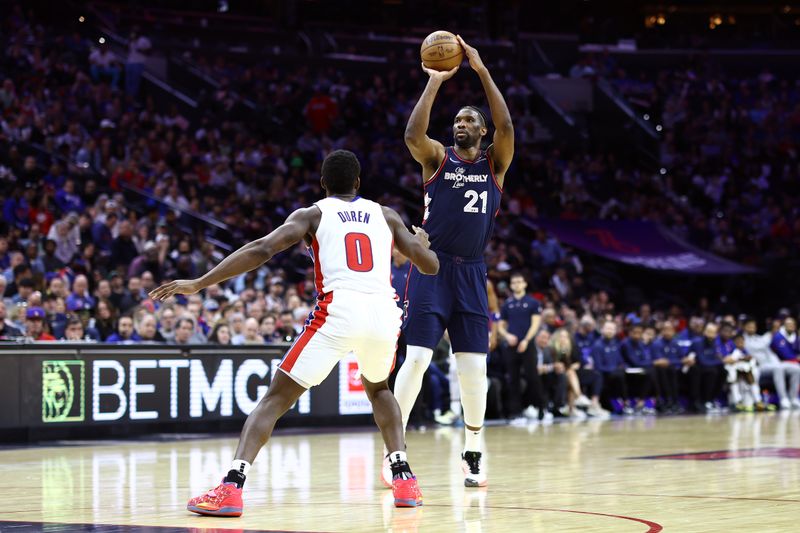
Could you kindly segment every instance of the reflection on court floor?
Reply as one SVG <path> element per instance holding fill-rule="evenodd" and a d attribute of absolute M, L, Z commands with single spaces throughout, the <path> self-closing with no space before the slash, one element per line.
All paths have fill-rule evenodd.
<path fill-rule="evenodd" d="M 792 451 L 800 442 L 800 413 L 654 419 L 644 418 L 546 426 L 494 427 L 487 430 L 489 488 L 465 489 L 459 463 L 463 431 L 447 428 L 409 433 L 409 457 L 421 483 L 425 504 L 419 509 L 394 509 L 391 495 L 378 481 L 382 447 L 377 431 L 299 435 L 278 435 L 261 451 L 245 485 L 245 513 L 241 519 L 201 518 L 184 511 L 187 499 L 216 485 L 235 452 L 236 438 L 151 442 L 100 442 L 84 446 L 38 447 L 0 451 L 4 479 L 20 481 L 2 484 L 0 496 L 5 503 L 0 530 L 24 531 L 23 522 L 79 524 L 158 526 L 176 528 L 232 528 L 236 530 L 346 531 L 611 531 L 615 532 L 793 530 L 800 496 L 800 463 Z M 663 460 L 724 453 L 726 460 Z M 53 524 L 47 531 L 71 531 Z"/>

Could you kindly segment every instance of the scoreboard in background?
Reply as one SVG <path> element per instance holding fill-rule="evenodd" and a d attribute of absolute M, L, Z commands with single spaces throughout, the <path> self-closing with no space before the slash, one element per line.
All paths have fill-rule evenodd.
<path fill-rule="evenodd" d="M 201 345 L 187 347 L 48 343 L 33 345 L 7 345 L 0 348 L 0 373 L 3 377 L 0 398 L 4 406 L 0 413 L 0 428 L 14 428 L 150 422 L 183 422 L 245 419 L 266 392 L 286 346 L 228 347 Z M 330 417 L 371 413 L 354 357 L 343 360 L 324 382 L 305 393 L 285 416 L 290 417 Z"/>

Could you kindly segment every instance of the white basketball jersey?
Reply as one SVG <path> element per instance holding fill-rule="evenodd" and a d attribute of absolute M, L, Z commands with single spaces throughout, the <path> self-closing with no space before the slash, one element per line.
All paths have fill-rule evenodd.
<path fill-rule="evenodd" d="M 359 197 L 349 203 L 331 196 L 315 203 L 322 213 L 320 222 L 312 242 L 311 251 L 315 265 L 315 282 L 317 290 L 320 294 L 342 289 L 371 294 L 385 294 L 394 299 L 395 292 L 391 284 L 391 255 L 393 244 L 393 236 L 379 204 Z"/>

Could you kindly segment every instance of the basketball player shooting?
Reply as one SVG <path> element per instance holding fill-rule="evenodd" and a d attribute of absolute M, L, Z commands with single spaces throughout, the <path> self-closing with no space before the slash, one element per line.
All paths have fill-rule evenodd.
<path fill-rule="evenodd" d="M 479 77 L 486 94 L 495 128 L 493 143 L 483 152 L 480 143 L 489 130 L 485 115 L 477 107 L 465 106 L 458 111 L 453 123 L 454 146 L 447 147 L 427 136 L 431 108 L 440 86 L 455 74 L 459 67 L 443 72 L 422 67 L 429 76 L 427 84 L 409 119 L 405 133 L 405 142 L 415 160 L 421 164 L 423 170 L 424 206 L 423 226 L 430 236 L 431 248 L 438 256 L 441 266 L 437 276 L 423 276 L 415 263 L 409 275 L 406 299 L 406 315 L 403 328 L 408 346 L 406 359 L 397 376 L 395 392 L 402 413 L 404 428 L 420 390 L 424 374 L 431 361 L 433 350 L 447 329 L 456 358 L 465 426 L 465 444 L 461 460 L 467 487 L 486 486 L 486 473 L 481 467 L 481 434 L 484 422 L 487 390 L 486 363 L 489 340 L 487 285 L 487 274 L 483 254 L 492 233 L 495 217 L 500 205 L 504 176 L 512 160 L 514 148 L 514 131 L 508 107 L 477 51 L 457 36 L 471 67 Z M 383 477 L 385 483 L 390 483 L 391 475 L 384 461 Z"/>
<path fill-rule="evenodd" d="M 422 496 L 406 458 L 400 409 L 388 386 L 387 380 L 393 366 L 402 313 L 396 304 L 396 294 L 390 282 L 392 243 L 425 274 L 436 274 L 440 265 L 436 255 L 430 250 L 427 233 L 415 227 L 416 235 L 411 235 L 395 211 L 358 196 L 360 165 L 352 151 L 336 150 L 323 161 L 321 183 L 328 196 L 312 206 L 294 211 L 281 226 L 268 235 L 243 246 L 199 279 L 171 281 L 149 293 L 154 300 L 164 300 L 176 294 L 194 294 L 205 288 L 258 268 L 278 253 L 304 240 L 313 256 L 318 301 L 302 332 L 280 363 L 266 394 L 246 420 L 231 467 L 220 485 L 204 494 L 189 501 L 187 509 L 200 514 L 219 516 L 241 516 L 243 507 L 242 490 L 250 466 L 271 435 L 276 422 L 300 397 L 307 389 L 323 381 L 341 358 L 351 352 L 356 355 L 366 393 L 372 405 L 375 420 L 390 454 L 395 505 L 399 507 L 414 507 L 422 504 Z"/>

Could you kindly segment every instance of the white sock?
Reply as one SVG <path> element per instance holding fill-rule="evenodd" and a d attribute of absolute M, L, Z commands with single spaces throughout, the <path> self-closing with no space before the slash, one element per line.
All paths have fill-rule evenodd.
<path fill-rule="evenodd" d="M 395 451 L 388 454 L 390 464 L 394 464 L 400 462 L 407 462 L 407 453 L 404 451 Z"/>
<path fill-rule="evenodd" d="M 482 432 L 483 428 L 475 431 L 465 428 L 465 441 L 464 452 L 470 451 L 474 451 L 479 452 L 482 450 L 481 441 Z"/>
<path fill-rule="evenodd" d="M 234 459 L 231 464 L 230 470 L 234 470 L 240 473 L 246 477 L 252 465 L 248 462 L 243 460 L 238 460 Z"/>
<path fill-rule="evenodd" d="M 401 411 L 404 432 L 407 425 L 410 414 L 421 388 L 424 374 L 431 362 L 433 351 L 427 348 L 416 346 L 408 346 L 406 350 L 406 358 L 398 372 L 394 388 L 394 394 Z"/>

